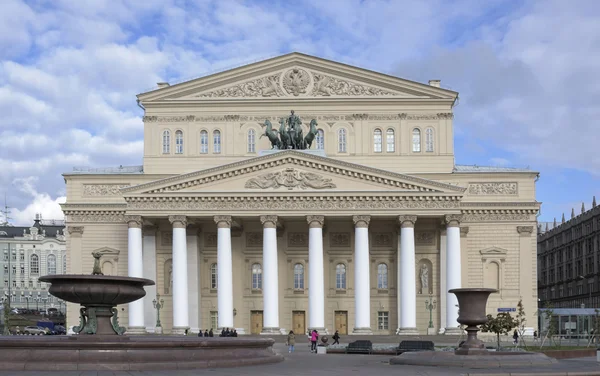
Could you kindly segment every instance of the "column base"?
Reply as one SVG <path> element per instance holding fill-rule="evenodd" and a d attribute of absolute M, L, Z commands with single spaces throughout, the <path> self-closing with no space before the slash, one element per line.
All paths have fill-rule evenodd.
<path fill-rule="evenodd" d="M 161 327 L 155 327 L 154 330 L 154 334 L 159 334 L 159 335 L 163 333 L 163 328 Z"/>
<path fill-rule="evenodd" d="M 417 328 L 415 327 L 405 327 L 403 328 L 398 328 L 397 333 L 397 335 L 403 335 L 407 336 L 412 335 L 412 336 L 417 335 L 419 335 L 419 332 Z"/>
<path fill-rule="evenodd" d="M 436 335 L 436 329 L 434 328 L 427 328 L 427 335 Z"/>
<path fill-rule="evenodd" d="M 172 332 L 172 334 L 177 335 L 185 335 L 187 330 L 190 328 L 186 327 L 173 327 Z"/>
<path fill-rule="evenodd" d="M 464 331 L 459 328 L 461 327 L 446 327 L 445 330 L 444 335 L 461 335 L 463 332 Z"/>
<path fill-rule="evenodd" d="M 280 328 L 276 327 L 263 327 L 261 332 L 260 335 L 280 335 L 281 333 Z"/>
<path fill-rule="evenodd" d="M 143 326 L 131 326 L 133 327 L 128 327 L 126 333 L 128 335 L 141 335 L 146 334 L 146 328 Z"/>
<path fill-rule="evenodd" d="M 368 335 L 372 335 L 373 333 L 370 327 L 367 327 L 363 328 L 354 328 L 352 334 L 359 334 Z"/>

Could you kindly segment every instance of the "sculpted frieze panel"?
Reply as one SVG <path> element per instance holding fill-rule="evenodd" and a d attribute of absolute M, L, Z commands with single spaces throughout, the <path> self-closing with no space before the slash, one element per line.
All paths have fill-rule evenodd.
<path fill-rule="evenodd" d="M 263 245 L 263 233 L 261 232 L 247 232 L 246 235 L 246 247 L 262 247 Z"/>
<path fill-rule="evenodd" d="M 483 182 L 481 183 L 469 183 L 468 188 L 468 193 L 471 195 L 518 195 L 518 182 Z"/>
<path fill-rule="evenodd" d="M 415 234 L 415 243 L 419 245 L 435 245 L 435 232 L 433 231 L 416 231 Z"/>
<path fill-rule="evenodd" d="M 371 246 L 374 247 L 391 247 L 393 244 L 393 234 L 390 232 L 373 232 L 371 235 Z"/>
<path fill-rule="evenodd" d="M 120 189 L 131 186 L 128 184 L 83 184 L 83 196 L 120 196 L 121 194 Z"/>
<path fill-rule="evenodd" d="M 144 122 L 192 122 L 196 119 L 194 115 L 182 115 L 180 116 L 144 116 L 143 119 Z"/>
<path fill-rule="evenodd" d="M 478 214 L 474 213 L 475 214 L 464 214 L 462 221 L 465 222 L 484 222 L 507 221 L 527 221 L 531 219 L 531 215 L 527 214 L 515 214 L 509 213 L 505 214 L 489 213 Z"/>
<path fill-rule="evenodd" d="M 329 242 L 331 247 L 349 247 L 350 245 L 350 233 L 344 232 L 331 232 Z"/>
<path fill-rule="evenodd" d="M 397 93 L 383 89 L 356 83 L 319 73 L 313 73 L 314 85 L 310 95 L 317 96 L 330 96 L 334 95 L 343 96 L 397 96 Z"/>
<path fill-rule="evenodd" d="M 304 247 L 308 246 L 308 234 L 305 232 L 289 232 L 288 235 L 288 247 Z"/>
<path fill-rule="evenodd" d="M 218 237 L 217 233 L 215 232 L 205 232 L 204 235 L 204 246 L 207 247 L 217 247 Z"/>
<path fill-rule="evenodd" d="M 125 219 L 124 216 L 124 212 L 119 213 L 117 212 L 100 212 L 102 213 L 94 212 L 86 213 L 82 211 L 81 213 L 73 214 L 66 215 L 66 221 L 69 222 L 119 222 L 123 223 Z"/>
<path fill-rule="evenodd" d="M 160 236 L 161 234 L 161 246 L 172 246 L 173 239 L 172 238 L 172 231 L 161 231 Z"/>
<path fill-rule="evenodd" d="M 244 97 L 259 97 L 284 96 L 284 93 L 279 85 L 279 78 L 281 74 L 280 73 L 256 79 L 224 88 L 211 91 L 197 95 L 196 97 L 217 98 Z"/>
<path fill-rule="evenodd" d="M 326 178 L 315 173 L 300 171 L 293 168 L 286 168 L 285 170 L 277 172 L 267 173 L 250 179 L 245 183 L 245 188 L 254 189 L 262 189 L 286 187 L 288 190 L 299 189 L 309 189 L 307 188 L 317 189 L 336 188 L 336 184 L 332 183 L 332 179 Z"/>

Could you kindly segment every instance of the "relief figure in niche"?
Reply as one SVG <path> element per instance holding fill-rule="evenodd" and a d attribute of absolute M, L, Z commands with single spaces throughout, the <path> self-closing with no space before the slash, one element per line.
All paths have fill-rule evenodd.
<path fill-rule="evenodd" d="M 171 294 L 172 292 L 173 280 L 173 271 L 172 260 L 170 259 L 165 262 L 165 272 L 164 277 L 165 275 L 164 284 L 164 293 L 167 294 Z"/>
<path fill-rule="evenodd" d="M 427 293 L 429 288 L 429 270 L 426 264 L 422 264 L 421 267 L 420 272 L 421 290 L 421 294 Z"/>

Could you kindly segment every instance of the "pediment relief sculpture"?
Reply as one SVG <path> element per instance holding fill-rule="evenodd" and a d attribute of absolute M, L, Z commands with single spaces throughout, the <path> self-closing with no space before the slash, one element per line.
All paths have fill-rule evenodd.
<path fill-rule="evenodd" d="M 243 82 L 195 95 L 196 98 L 228 98 L 251 97 L 287 97 L 310 96 L 316 97 L 325 96 L 405 96 L 406 94 L 337 77 L 297 67 L 293 67 L 284 71 Z"/>
<path fill-rule="evenodd" d="M 301 189 L 325 189 L 336 188 L 336 185 L 332 181 L 332 179 L 326 178 L 320 175 L 310 172 L 301 171 L 294 168 L 285 168 L 287 169 L 277 172 L 268 173 L 249 179 L 244 186 L 249 189 L 277 189 L 283 187 L 287 188 L 288 190 Z"/>

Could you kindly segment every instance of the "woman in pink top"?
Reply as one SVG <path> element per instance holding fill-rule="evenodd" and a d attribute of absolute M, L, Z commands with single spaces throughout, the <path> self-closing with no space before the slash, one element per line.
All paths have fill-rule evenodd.
<path fill-rule="evenodd" d="M 318 332 L 315 330 L 313 330 L 311 334 L 311 339 L 310 337 L 311 343 L 311 352 L 317 352 L 317 346 L 318 336 Z"/>

